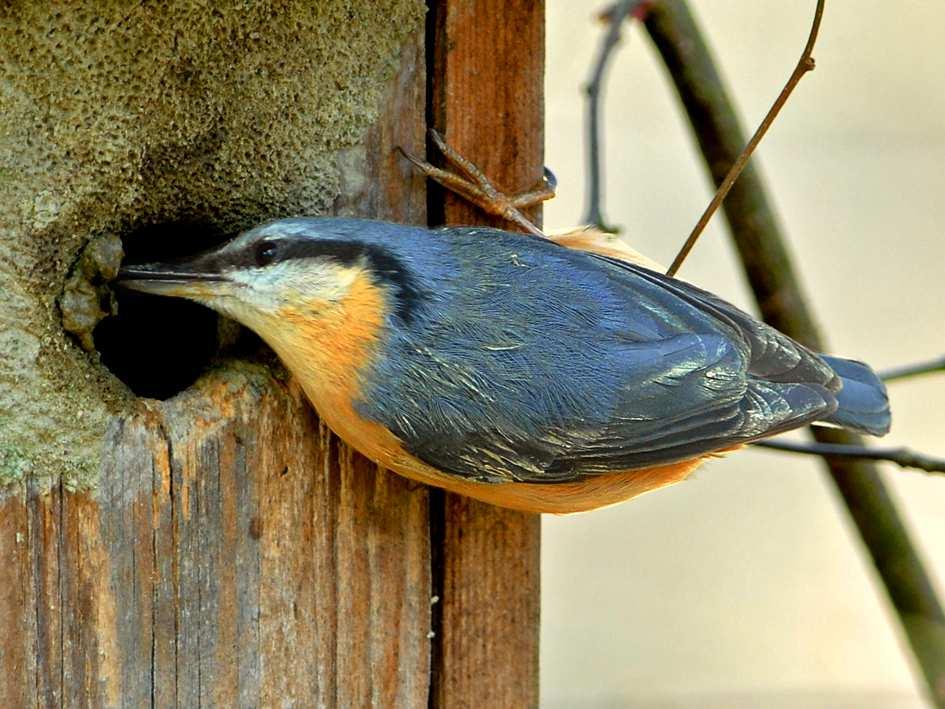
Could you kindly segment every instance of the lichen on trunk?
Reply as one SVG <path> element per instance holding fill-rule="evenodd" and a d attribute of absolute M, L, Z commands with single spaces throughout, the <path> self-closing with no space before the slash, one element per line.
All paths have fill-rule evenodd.
<path fill-rule="evenodd" d="M 84 283 L 75 270 L 90 240 L 104 234 L 126 236 L 147 225 L 185 221 L 204 222 L 227 234 L 274 216 L 326 213 L 337 206 L 343 180 L 353 183 L 351 152 L 377 117 L 383 92 L 399 64 L 401 45 L 422 27 L 425 4 L 419 1 L 289 3 L 278 11 L 267 6 L 180 0 L 161 7 L 114 1 L 56 6 L 19 2 L 0 9 L 0 198 L 4 207 L 0 212 L 0 486 L 30 475 L 63 481 L 68 489 L 93 486 L 101 467 L 102 445 L 110 419 L 129 414 L 138 406 L 129 390 L 63 329 L 61 307 Z"/>

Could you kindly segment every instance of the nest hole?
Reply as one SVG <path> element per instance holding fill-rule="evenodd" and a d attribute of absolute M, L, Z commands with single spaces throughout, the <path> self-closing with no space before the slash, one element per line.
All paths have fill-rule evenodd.
<path fill-rule="evenodd" d="M 94 340 L 103 364 L 138 396 L 164 400 L 191 386 L 217 355 L 220 346 L 221 318 L 212 310 L 187 300 L 157 296 L 115 288 L 119 314 L 102 320 L 94 330 Z M 196 222 L 170 222 L 144 226 L 129 233 L 122 238 L 125 254 L 124 263 L 176 260 L 216 246 L 230 236 L 211 224 Z"/>

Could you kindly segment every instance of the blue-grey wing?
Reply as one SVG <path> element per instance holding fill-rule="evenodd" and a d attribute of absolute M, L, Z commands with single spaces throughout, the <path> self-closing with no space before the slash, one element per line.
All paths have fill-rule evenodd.
<path fill-rule="evenodd" d="M 413 455 L 440 470 L 484 482 L 553 482 L 677 462 L 802 425 L 825 416 L 837 407 L 829 389 L 819 384 L 767 383 L 745 377 L 742 357 L 731 344 L 718 337 L 686 335 L 641 347 L 626 359 L 634 370 L 612 402 L 600 405 L 605 417 L 559 416 L 546 425 L 532 421 L 525 425 L 513 412 L 490 416 L 481 411 L 470 414 L 470 407 L 431 407 L 426 417 L 405 411 L 390 427 Z M 535 386 L 551 386 L 544 382 L 536 382 Z"/>
<path fill-rule="evenodd" d="M 552 482 L 682 461 L 823 418 L 834 411 L 839 384 L 833 371 L 812 352 L 705 291 L 634 265 L 504 233 L 476 231 L 475 239 L 493 239 L 489 250 L 453 244 L 455 254 L 475 260 L 477 279 L 452 286 L 449 277 L 437 284 L 443 305 L 430 304 L 424 322 L 391 346 L 382 368 L 375 372 L 361 412 L 387 425 L 413 455 L 446 472 L 481 481 Z"/>
<path fill-rule="evenodd" d="M 593 444 L 574 451 L 569 460 L 555 464 L 583 474 L 601 473 L 674 462 L 792 429 L 829 416 L 836 410 L 840 381 L 835 372 L 817 355 L 790 338 L 717 297 L 694 286 L 635 265 L 604 257 L 595 257 L 669 292 L 715 321 L 716 334 L 690 334 L 659 342 L 664 373 L 640 372 L 631 377 L 627 397 Z M 655 385 L 666 393 L 642 401 L 631 393 L 649 391 Z M 666 349 L 674 350 L 672 356 L 666 357 Z"/>

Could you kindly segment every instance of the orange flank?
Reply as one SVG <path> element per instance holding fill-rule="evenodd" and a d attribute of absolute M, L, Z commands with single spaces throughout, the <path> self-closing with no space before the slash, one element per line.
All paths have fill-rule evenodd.
<path fill-rule="evenodd" d="M 361 373 L 377 352 L 380 331 L 389 307 L 386 295 L 365 272 L 358 271 L 346 296 L 336 301 L 319 301 L 304 309 L 284 308 L 277 314 L 281 325 L 263 333 L 291 371 L 296 374 L 304 391 L 326 424 L 345 442 L 377 463 L 409 478 L 500 506 L 530 512 L 567 513 L 585 511 L 614 504 L 685 479 L 709 455 L 680 463 L 594 476 L 564 483 L 483 483 L 444 473 L 418 459 L 405 450 L 401 441 L 382 425 L 361 417 L 353 407 L 361 392 Z"/>
<path fill-rule="evenodd" d="M 682 481 L 702 463 L 703 457 L 670 465 L 592 476 L 571 482 L 555 483 L 504 483 L 494 484 L 474 482 L 453 476 L 447 476 L 416 460 L 420 467 L 388 466 L 402 475 L 495 505 L 527 512 L 565 514 L 587 511 L 613 505 L 651 491 Z"/>

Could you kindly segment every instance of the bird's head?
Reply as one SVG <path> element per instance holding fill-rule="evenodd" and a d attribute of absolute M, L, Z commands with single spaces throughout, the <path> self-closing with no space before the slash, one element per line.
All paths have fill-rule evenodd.
<path fill-rule="evenodd" d="M 408 320 L 418 295 L 412 274 L 400 258 L 375 237 L 383 223 L 353 220 L 308 218 L 281 220 L 264 224 L 242 234 L 216 249 L 177 263 L 152 263 L 124 266 L 119 273 L 119 286 L 149 293 L 195 300 L 248 326 L 273 344 L 293 328 L 317 328 L 329 320 L 350 324 L 351 319 L 384 318 L 391 313 Z"/>

